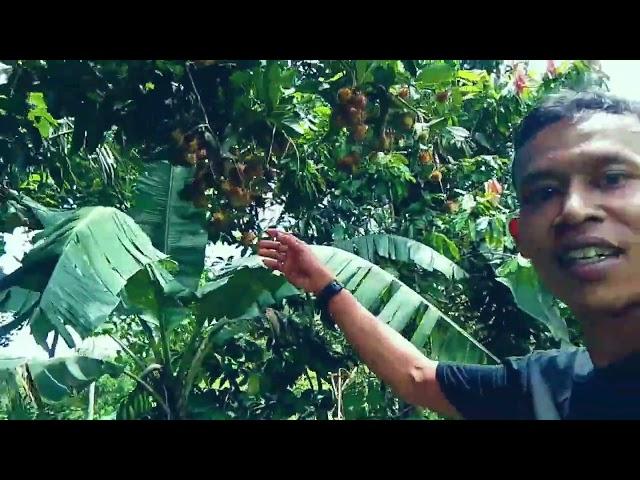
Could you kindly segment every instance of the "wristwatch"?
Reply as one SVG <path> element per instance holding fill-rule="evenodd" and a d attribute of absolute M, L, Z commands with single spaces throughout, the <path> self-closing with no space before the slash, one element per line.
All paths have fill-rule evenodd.
<path fill-rule="evenodd" d="M 341 291 L 345 288 L 341 283 L 334 279 L 317 294 L 317 300 L 318 304 L 322 310 L 326 310 L 328 306 L 330 300 Z"/>

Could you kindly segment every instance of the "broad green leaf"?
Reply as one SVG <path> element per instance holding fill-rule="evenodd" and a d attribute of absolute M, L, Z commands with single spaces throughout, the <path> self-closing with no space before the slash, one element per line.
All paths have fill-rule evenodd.
<path fill-rule="evenodd" d="M 66 326 L 70 326 L 84 339 L 104 322 L 120 301 L 120 293 L 130 277 L 146 266 L 167 258 L 155 249 L 147 236 L 130 217 L 116 209 L 103 207 L 86 207 L 75 211 L 62 221 L 47 228 L 34 237 L 35 245 L 24 257 L 22 267 L 0 281 L 0 309 L 5 310 L 4 305 L 7 300 L 7 290 L 18 287 L 38 293 L 39 297 L 29 318 L 32 333 L 37 342 L 45 348 L 48 333 L 56 329 L 71 348 L 76 344 Z M 15 312 L 18 316 L 26 314 L 22 308 Z"/>
<path fill-rule="evenodd" d="M 5 388 L 15 388 L 19 386 L 29 390 L 29 394 L 48 402 L 53 403 L 63 400 L 75 392 L 79 392 L 104 375 L 109 375 L 116 379 L 122 372 L 123 367 L 112 362 L 96 358 L 83 356 L 64 357 L 45 360 L 27 360 L 23 358 L 12 358 L 0 357 L 0 383 L 4 383 Z"/>
<path fill-rule="evenodd" d="M 28 96 L 28 102 L 30 105 L 30 109 L 27 115 L 27 117 L 39 131 L 43 138 L 48 138 L 52 127 L 57 125 L 56 121 L 50 114 L 47 109 L 47 106 L 42 92 L 30 92 Z"/>
<path fill-rule="evenodd" d="M 336 242 L 334 246 L 358 255 L 369 262 L 376 263 L 377 257 L 381 257 L 406 263 L 413 263 L 426 270 L 430 271 L 437 270 L 449 278 L 459 279 L 467 276 L 465 272 L 453 262 L 430 247 L 408 238 L 394 235 L 374 234 Z"/>
<path fill-rule="evenodd" d="M 204 266 L 205 249 L 208 237 L 204 228 L 205 216 L 204 210 L 196 208 L 192 203 L 180 197 L 180 192 L 193 178 L 195 167 L 173 166 L 166 159 L 148 164 L 138 183 L 134 207 L 129 214 L 147 234 L 156 248 L 170 257 L 178 263 L 179 271 L 174 277 L 186 287 L 196 291 Z"/>
<path fill-rule="evenodd" d="M 10 232 L 17 226 L 27 224 L 33 228 L 47 228 L 63 220 L 73 213 L 71 210 L 54 209 L 43 206 L 26 195 L 10 190 L 0 188 L 0 201 L 2 201 L 2 205 L 0 205 L 0 224 L 2 224 L 2 231 Z"/>
<path fill-rule="evenodd" d="M 498 271 L 497 280 L 507 286 L 511 291 L 515 301 L 521 309 L 545 325 L 555 338 L 565 343 L 570 343 L 567 325 L 554 304 L 552 295 L 546 291 L 540 283 L 536 273 L 532 266 L 526 262 L 511 261 Z"/>
<path fill-rule="evenodd" d="M 200 300 L 196 307 L 198 315 L 202 317 L 219 319 L 226 318 L 240 319 L 253 318 L 259 316 L 263 310 L 288 296 L 299 294 L 298 290 L 287 282 L 284 277 L 269 272 L 258 257 L 253 256 L 235 262 L 226 274 L 222 274 L 219 278 L 202 286 L 198 293 Z"/>
<path fill-rule="evenodd" d="M 448 82 L 454 77 L 455 71 L 453 67 L 445 63 L 437 63 L 426 66 L 418 75 L 416 80 L 426 85 L 433 85 Z"/>
<path fill-rule="evenodd" d="M 491 363 L 499 360 L 443 313 L 410 288 L 377 266 L 351 253 L 333 247 L 323 246 L 312 246 L 313 251 L 318 257 L 351 292 L 362 305 L 391 327 L 412 339 L 418 347 L 424 347 L 426 338 L 433 359 L 471 363 Z M 386 301 L 384 296 L 389 294 L 390 298 Z"/>
<path fill-rule="evenodd" d="M 453 126 L 448 126 L 447 129 L 456 139 L 461 140 L 467 139 L 469 136 L 469 132 L 465 128 Z"/>
<path fill-rule="evenodd" d="M 375 62 L 368 60 L 355 60 L 356 74 L 356 84 L 360 85 L 370 80 L 371 74 L 370 76 L 371 69 L 375 64 Z"/>
<path fill-rule="evenodd" d="M 447 237 L 445 235 L 438 232 L 432 232 L 429 236 L 429 240 L 437 251 L 441 253 L 448 253 L 448 255 L 456 261 L 460 260 L 460 253 L 458 247 Z"/>
<path fill-rule="evenodd" d="M 151 325 L 158 326 L 162 322 L 166 331 L 170 331 L 189 316 L 189 310 L 185 307 L 191 300 L 192 293 L 176 280 L 164 269 L 153 264 L 149 264 L 132 276 L 128 281 L 122 293 L 123 303 L 130 312 L 138 314 Z"/>
<path fill-rule="evenodd" d="M 264 90 L 266 93 L 266 100 L 269 111 L 273 111 L 277 106 L 282 95 L 282 91 L 281 87 L 282 83 L 281 74 L 281 69 L 278 61 L 272 60 L 268 60 L 266 71 L 264 77 Z"/>

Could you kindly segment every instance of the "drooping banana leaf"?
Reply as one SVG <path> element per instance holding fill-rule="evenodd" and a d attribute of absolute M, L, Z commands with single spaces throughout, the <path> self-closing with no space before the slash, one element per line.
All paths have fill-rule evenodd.
<path fill-rule="evenodd" d="M 196 307 L 196 312 L 201 317 L 222 319 L 223 317 L 237 319 L 253 318 L 261 314 L 263 310 L 287 297 L 300 294 L 299 290 L 286 281 L 285 277 L 273 273 L 266 268 L 259 257 L 253 256 L 238 260 L 228 269 L 214 281 L 203 285 L 198 292 L 199 301 Z"/>
<path fill-rule="evenodd" d="M 74 341 L 66 326 L 70 326 L 84 339 L 104 322 L 120 301 L 120 293 L 130 277 L 144 267 L 163 260 L 166 256 L 155 249 L 147 236 L 130 217 L 116 209 L 103 207 L 87 207 L 75 211 L 62 221 L 47 228 L 35 237 L 34 248 L 25 255 L 22 267 L 0 281 L 0 311 L 10 311 L 17 317 L 29 318 L 32 334 L 37 342 L 46 349 L 48 333 L 57 330 L 70 348 L 76 347 Z M 39 296 L 33 303 L 33 293 Z"/>
<path fill-rule="evenodd" d="M 24 194 L 0 187 L 0 231 L 5 232 L 11 232 L 15 228 L 19 226 L 28 226 L 33 229 L 47 228 L 61 221 L 73 212 L 70 210 L 64 210 L 45 207 Z"/>
<path fill-rule="evenodd" d="M 496 280 L 510 289 L 516 303 L 522 310 L 541 322 L 548 328 L 552 335 L 564 345 L 569 345 L 570 341 L 568 327 L 554 303 L 553 297 L 541 284 L 535 271 L 529 262 L 519 256 L 511 259 L 500 267 L 497 271 L 498 276 Z"/>
<path fill-rule="evenodd" d="M 109 375 L 116 379 L 122 373 L 123 367 L 112 362 L 96 358 L 84 356 L 73 356 L 64 358 L 57 358 L 46 360 L 28 360 L 24 358 L 6 358 L 0 357 L 0 396 L 21 387 L 29 395 L 46 402 L 58 402 L 66 398 L 74 392 L 79 392 L 104 375 Z"/>
<path fill-rule="evenodd" d="M 318 257 L 336 276 L 364 307 L 393 328 L 408 337 L 418 347 L 428 346 L 432 359 L 470 363 L 498 363 L 498 359 L 447 316 L 410 288 L 391 275 L 375 265 L 351 253 L 327 246 L 312 246 L 313 251 Z"/>
<path fill-rule="evenodd" d="M 436 359 L 469 363 L 493 363 L 499 360 L 454 322 L 418 294 L 391 275 L 375 265 L 355 255 L 338 248 L 323 246 L 311 246 L 318 257 L 354 295 L 362 305 L 383 321 L 410 339 L 416 346 L 428 349 L 432 358 Z M 302 294 L 287 282 L 285 278 L 266 269 L 258 257 L 249 257 L 236 264 L 215 281 L 207 284 L 199 291 L 200 301 L 197 307 L 199 315 L 211 318 L 249 318 L 257 316 L 267 307 L 287 297 Z"/>
<path fill-rule="evenodd" d="M 134 208 L 130 212 L 131 216 L 149 236 L 154 246 L 177 262 L 180 269 L 175 278 L 186 287 L 196 291 L 204 266 L 205 249 L 208 236 L 204 228 L 205 210 L 196 208 L 192 203 L 181 198 L 180 193 L 187 183 L 193 179 L 195 167 L 175 166 L 165 160 L 148 163 L 138 182 Z"/>
<path fill-rule="evenodd" d="M 466 272 L 453 262 L 435 250 L 419 242 L 404 237 L 386 234 L 373 234 L 339 241 L 334 243 L 335 247 L 354 253 L 372 263 L 376 263 L 376 256 L 406 263 L 413 263 L 426 270 L 431 271 L 435 270 L 440 272 L 448 278 L 459 279 L 467 277 Z"/>
<path fill-rule="evenodd" d="M 189 312 L 187 307 L 195 294 L 180 283 L 164 269 L 150 263 L 131 277 L 121 295 L 125 309 L 130 313 L 135 313 L 148 323 L 154 326 L 159 326 L 160 321 L 164 321 L 164 327 L 168 332 L 188 316 Z"/>

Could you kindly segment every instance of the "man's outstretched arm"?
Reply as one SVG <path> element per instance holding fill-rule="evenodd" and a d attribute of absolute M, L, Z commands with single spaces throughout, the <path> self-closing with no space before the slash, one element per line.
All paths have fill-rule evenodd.
<path fill-rule="evenodd" d="M 328 306 L 330 315 L 363 361 L 379 378 L 390 386 L 406 402 L 435 411 L 446 416 L 458 416 L 457 412 L 447 399 L 441 389 L 436 377 L 437 362 L 428 359 L 412 344 L 400 334 L 384 323 L 380 321 L 360 304 L 351 293 L 344 289 L 331 299 Z M 292 235 L 269 229 L 268 234 L 274 239 L 260 241 L 259 254 L 264 257 L 265 266 L 281 271 L 292 284 L 308 292 L 317 294 L 333 280 L 333 276 L 319 261 L 308 246 Z"/>

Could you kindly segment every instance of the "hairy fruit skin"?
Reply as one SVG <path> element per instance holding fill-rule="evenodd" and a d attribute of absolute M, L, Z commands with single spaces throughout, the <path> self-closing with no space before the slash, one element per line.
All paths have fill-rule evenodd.
<path fill-rule="evenodd" d="M 366 108 L 367 104 L 367 99 L 365 95 L 361 93 L 360 93 L 353 98 L 352 103 L 354 107 L 362 111 Z"/>
<path fill-rule="evenodd" d="M 342 87 L 344 88 L 339 89 L 337 94 L 339 102 L 344 105 L 350 102 L 353 96 L 353 93 L 351 89 L 347 87 Z"/>
<path fill-rule="evenodd" d="M 440 103 L 444 103 L 448 100 L 449 96 L 449 92 L 447 91 L 441 91 L 436 94 L 436 101 Z"/>
<path fill-rule="evenodd" d="M 419 153 L 419 160 L 421 164 L 426 165 L 431 164 L 433 161 L 433 156 L 430 151 L 426 150 L 424 150 Z"/>
<path fill-rule="evenodd" d="M 361 141 L 365 138 L 368 130 L 368 125 L 358 125 L 354 128 L 353 133 L 354 140 Z"/>

